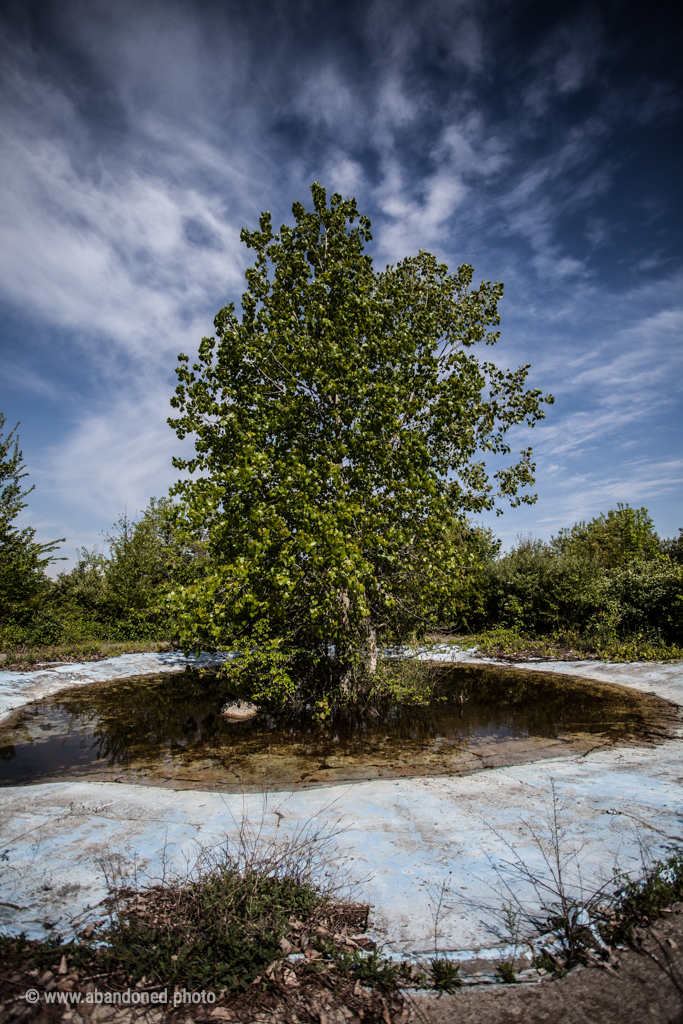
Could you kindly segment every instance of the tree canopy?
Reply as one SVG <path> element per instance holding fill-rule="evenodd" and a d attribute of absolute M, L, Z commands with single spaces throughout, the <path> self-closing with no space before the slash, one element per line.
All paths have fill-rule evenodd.
<path fill-rule="evenodd" d="M 270 214 L 261 215 L 259 231 L 242 230 L 241 239 L 257 256 L 247 274 L 240 318 L 231 303 L 215 316 L 215 336 L 203 339 L 195 363 L 181 353 L 172 424 L 180 438 L 194 435 L 195 454 L 174 464 L 192 475 L 175 486 L 187 532 L 206 531 L 211 566 L 202 580 L 175 589 L 172 598 L 185 646 L 225 646 L 253 635 L 308 655 L 344 681 L 360 657 L 372 672 L 378 639 L 395 640 L 421 633 L 446 607 L 458 602 L 468 570 L 468 552 L 462 540 L 467 515 L 496 507 L 501 498 L 515 505 L 534 502 L 532 450 L 525 447 L 511 463 L 490 476 L 485 461 L 487 454 L 510 455 L 507 432 L 518 424 L 534 425 L 553 398 L 526 387 L 528 364 L 510 372 L 476 356 L 474 346 L 498 341 L 500 282 L 472 287 L 473 268 L 466 263 L 453 273 L 426 251 L 377 272 L 363 246 L 372 239 L 369 220 L 358 212 L 354 199 L 330 198 L 318 183 L 312 185 L 313 211 L 294 203 L 294 224 L 273 232 Z"/>
<path fill-rule="evenodd" d="M 654 528 L 654 524 L 646 508 L 635 509 L 620 502 L 616 509 L 610 509 L 607 514 L 601 514 L 588 522 L 582 521 L 577 523 L 570 529 L 564 528 L 551 542 L 552 549 L 561 554 L 571 554 L 592 559 L 607 568 L 613 568 L 638 558 L 649 559 L 657 557 L 660 553 L 660 542 Z"/>

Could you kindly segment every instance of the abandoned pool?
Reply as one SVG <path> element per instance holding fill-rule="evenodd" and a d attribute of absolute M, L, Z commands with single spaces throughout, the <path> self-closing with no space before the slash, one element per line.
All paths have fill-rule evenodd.
<path fill-rule="evenodd" d="M 248 722 L 228 723 L 220 718 L 221 681 L 206 668 L 166 655 L 129 656 L 89 665 L 43 667 L 31 673 L 0 672 L 0 836 L 0 930 L 37 937 L 70 930 L 98 917 L 108 877 L 145 879 L 187 870 L 200 850 L 222 843 L 246 828 L 261 840 L 274 841 L 307 831 L 331 837 L 326 871 L 344 878 L 357 895 L 372 904 L 371 928 L 388 953 L 402 955 L 434 952 L 459 958 L 494 957 L 507 941 L 499 912 L 516 857 L 542 876 L 548 865 L 539 840 L 551 814 L 559 810 L 564 842 L 587 884 L 609 877 L 614 867 L 638 872 L 646 855 L 662 857 L 683 834 L 683 742 L 678 710 L 683 703 L 683 664 L 544 663 L 511 668 L 477 662 L 470 652 L 450 651 L 437 698 L 428 705 L 359 716 L 339 714 L 321 723 L 305 712 L 287 717 L 262 714 Z M 436 928 L 433 894 L 446 893 Z"/>

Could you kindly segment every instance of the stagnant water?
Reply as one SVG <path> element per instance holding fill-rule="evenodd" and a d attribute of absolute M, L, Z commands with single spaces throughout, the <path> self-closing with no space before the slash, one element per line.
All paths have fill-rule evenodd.
<path fill-rule="evenodd" d="M 672 720 L 672 706 L 660 699 L 617 686 L 556 675 L 481 666 L 456 666 L 442 674 L 437 696 L 427 706 L 395 706 L 381 711 L 336 712 L 325 724 L 315 721 L 310 714 L 276 715 L 262 713 L 247 722 L 228 722 L 220 716 L 220 706 L 228 696 L 225 682 L 214 676 L 192 672 L 132 678 L 74 688 L 28 706 L 0 725 L 0 786 L 71 780 L 111 781 L 191 788 L 227 790 L 317 785 L 365 779 L 468 773 L 478 769 L 577 752 L 619 742 L 650 743 L 665 735 Z"/>

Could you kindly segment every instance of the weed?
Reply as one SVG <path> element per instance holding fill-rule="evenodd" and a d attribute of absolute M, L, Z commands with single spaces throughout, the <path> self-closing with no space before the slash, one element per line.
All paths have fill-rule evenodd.
<path fill-rule="evenodd" d="M 570 836 L 564 818 L 564 807 L 559 800 L 554 781 L 551 780 L 551 805 L 544 823 L 524 821 L 524 826 L 542 857 L 544 872 L 538 872 L 532 869 L 510 848 L 515 860 L 509 865 L 536 893 L 540 910 L 532 911 L 522 905 L 507 884 L 509 898 L 504 907 L 503 916 L 507 923 L 516 908 L 516 943 L 522 921 L 546 938 L 546 945 L 554 948 L 554 954 L 546 953 L 555 957 L 553 973 L 557 975 L 558 967 L 567 970 L 583 962 L 595 952 L 602 956 L 605 951 L 597 926 L 597 918 L 613 890 L 614 880 L 597 887 L 584 882 L 581 867 L 581 849 Z"/>
<path fill-rule="evenodd" d="M 540 635 L 515 627 L 498 626 L 478 633 L 448 638 L 461 646 L 471 648 L 476 647 L 476 656 L 516 662 L 541 659 L 550 661 L 599 660 L 619 662 L 662 660 L 677 660 L 683 658 L 683 647 L 676 643 L 666 643 L 659 637 L 639 633 L 619 638 L 580 633 L 576 630 L 562 629 Z"/>
<path fill-rule="evenodd" d="M 567 973 L 559 959 L 555 957 L 546 950 L 542 950 L 542 952 L 533 957 L 533 965 L 538 971 L 543 971 L 556 977 L 562 977 Z"/>
<path fill-rule="evenodd" d="M 444 957 L 435 957 L 430 959 L 429 964 L 429 971 L 431 978 L 431 987 L 439 992 L 453 994 L 456 990 L 462 986 L 462 980 L 459 975 L 460 965 L 456 964 Z"/>
<path fill-rule="evenodd" d="M 509 961 L 504 961 L 497 966 L 496 971 L 502 982 L 508 984 L 512 984 L 517 983 L 517 978 L 513 963 Z"/>
<path fill-rule="evenodd" d="M 640 926 L 650 924 L 661 916 L 662 911 L 674 903 L 683 900 L 683 853 L 677 852 L 665 861 L 657 861 L 641 880 L 633 880 L 625 876 L 625 883 L 617 892 L 614 903 L 603 916 L 600 931 L 605 941 L 612 945 L 634 942 L 635 930 Z"/>
<path fill-rule="evenodd" d="M 100 958 L 105 970 L 122 972 L 136 982 L 142 978 L 184 986 L 191 990 L 210 987 L 232 989 L 245 988 L 281 953 L 280 943 L 289 929 L 289 919 L 310 918 L 325 902 L 312 886 L 290 878 L 265 877 L 255 872 L 240 873 L 227 863 L 221 869 L 184 887 L 156 886 L 142 892 L 130 890 L 117 893 L 112 899 L 113 925 Z"/>
<path fill-rule="evenodd" d="M 666 860 L 653 863 L 637 881 L 615 868 L 611 878 L 601 884 L 585 880 L 582 874 L 581 847 L 570 834 L 564 819 L 563 808 L 552 780 L 552 802 L 544 821 L 523 820 L 522 824 L 542 858 L 542 867 L 532 867 L 502 835 L 492 830 L 510 851 L 513 859 L 496 868 L 506 900 L 497 914 L 505 923 L 508 940 L 512 943 L 513 957 L 498 965 L 496 974 L 507 983 L 515 981 L 514 963 L 517 948 L 522 941 L 530 947 L 534 966 L 558 978 L 579 964 L 598 964 L 610 968 L 618 962 L 614 947 L 627 943 L 640 947 L 642 943 L 636 929 L 649 926 L 673 903 L 683 900 L 683 852 L 676 852 Z M 535 893 L 535 908 L 524 902 L 515 883 L 515 878 Z M 491 911 L 491 907 L 481 903 L 481 908 Z M 526 929 L 526 937 L 522 937 L 522 926 Z"/>
<path fill-rule="evenodd" d="M 342 977 L 349 978 L 358 981 L 363 987 L 389 990 L 395 988 L 399 979 L 405 976 L 405 969 L 403 965 L 383 957 L 378 950 L 373 950 L 371 954 L 367 955 L 355 950 L 348 952 L 335 952 L 332 947 L 328 946 L 328 954 L 333 960 L 336 968 Z"/>
<path fill-rule="evenodd" d="M 78 662 L 97 661 L 127 653 L 171 650 L 171 644 L 166 641 L 154 641 L 146 640 L 122 642 L 102 642 L 95 639 L 81 642 L 70 642 L 32 648 L 27 646 L 19 646 L 7 650 L 7 656 L 1 667 L 5 669 L 14 669 L 39 663 L 60 662 Z"/>

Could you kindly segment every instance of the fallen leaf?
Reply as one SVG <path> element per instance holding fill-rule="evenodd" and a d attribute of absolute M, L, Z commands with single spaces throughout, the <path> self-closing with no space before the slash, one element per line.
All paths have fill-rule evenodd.
<path fill-rule="evenodd" d="M 289 987 L 299 987 L 299 982 L 295 972 L 289 968 L 285 967 L 283 975 L 284 984 Z"/>

